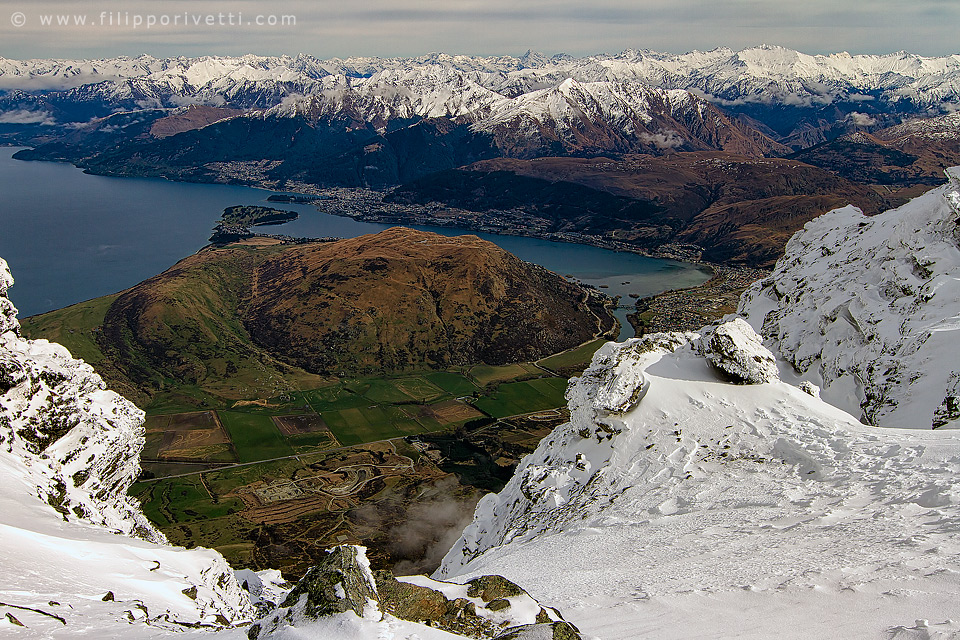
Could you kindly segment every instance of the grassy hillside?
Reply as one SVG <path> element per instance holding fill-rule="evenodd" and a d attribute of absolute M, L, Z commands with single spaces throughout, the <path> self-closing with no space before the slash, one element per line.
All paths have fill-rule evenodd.
<path fill-rule="evenodd" d="M 587 307 L 583 291 L 544 269 L 521 261 L 492 244 L 471 236 L 451 238 L 405 229 L 393 229 L 374 235 L 331 243 L 284 245 L 277 243 L 239 244 L 204 250 L 126 291 L 23 321 L 26 335 L 56 339 L 95 366 L 108 383 L 155 413 L 171 413 L 200 408 L 228 407 L 235 401 L 270 397 L 329 386 L 338 377 L 501 364 L 533 360 L 574 347 L 594 337 L 599 325 L 597 316 Z M 424 384 L 445 392 L 444 381 L 424 380 Z"/>

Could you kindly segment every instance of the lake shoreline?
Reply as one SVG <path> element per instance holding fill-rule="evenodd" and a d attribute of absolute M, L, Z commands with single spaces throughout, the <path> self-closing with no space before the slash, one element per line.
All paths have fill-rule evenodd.
<path fill-rule="evenodd" d="M 19 276 L 11 297 L 26 318 L 129 288 L 204 248 L 220 213 L 228 206 L 269 204 L 268 198 L 278 191 L 263 185 L 247 186 L 175 181 L 169 179 L 97 176 L 65 162 L 15 161 L 11 155 L 21 147 L 8 146 L 0 156 L 0 178 L 9 212 L 0 252 Z M 543 234 L 540 229 L 495 227 L 448 212 L 442 215 L 426 217 L 422 209 L 406 208 L 398 218 L 387 218 L 398 211 L 354 205 L 382 201 L 383 193 L 364 191 L 346 198 L 343 191 L 309 204 L 286 201 L 283 206 L 299 212 L 299 219 L 270 228 L 273 233 L 253 233 L 253 237 L 275 235 L 282 239 L 357 237 L 402 224 L 447 235 L 475 234 L 496 244 L 517 256 L 625 301 L 676 288 L 693 286 L 710 279 L 714 267 L 706 262 L 654 256 L 630 246 L 590 237 Z M 327 196 L 303 185 L 286 185 L 283 191 L 311 196 Z M 626 329 L 624 309 L 619 309 L 618 318 Z M 43 189 L 44 184 L 59 184 L 60 189 Z"/>

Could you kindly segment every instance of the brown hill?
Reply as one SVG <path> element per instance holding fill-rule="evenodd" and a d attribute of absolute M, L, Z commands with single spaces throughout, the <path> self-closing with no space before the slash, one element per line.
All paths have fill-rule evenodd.
<path fill-rule="evenodd" d="M 295 364 L 311 371 L 393 371 L 421 367 L 444 367 L 482 362 L 498 364 L 538 358 L 573 346 L 590 338 L 598 331 L 598 320 L 586 306 L 584 292 L 549 271 L 519 259 L 491 243 L 472 236 L 449 237 L 403 228 L 392 228 L 378 234 L 287 251 L 260 264 L 254 272 L 249 301 L 244 306 L 245 324 L 255 342 Z"/>
<path fill-rule="evenodd" d="M 237 245 L 203 251 L 121 294 L 106 312 L 100 339 L 102 350 L 135 385 L 147 393 L 186 383 L 212 387 L 260 386 L 273 375 L 356 374 L 448 367 L 478 363 L 499 364 L 539 358 L 580 344 L 613 323 L 582 289 L 475 236 L 448 237 L 397 227 L 378 234 L 334 242 L 260 247 Z"/>
<path fill-rule="evenodd" d="M 812 218 L 840 205 L 854 204 L 869 214 L 884 209 L 884 199 L 870 188 L 853 183 L 826 170 L 788 159 L 754 158 L 724 152 L 706 151 L 677 153 L 661 157 L 645 155 L 587 158 L 494 159 L 478 162 L 458 170 L 440 173 L 396 188 L 387 200 L 424 204 L 433 201 L 472 211 L 515 210 L 548 220 L 548 231 L 602 235 L 649 249 L 675 241 L 699 244 L 708 260 L 769 267 L 777 258 L 791 234 Z"/>

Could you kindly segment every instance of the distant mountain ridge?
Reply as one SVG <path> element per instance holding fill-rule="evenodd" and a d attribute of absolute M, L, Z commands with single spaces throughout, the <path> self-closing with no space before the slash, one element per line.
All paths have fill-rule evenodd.
<path fill-rule="evenodd" d="M 856 126 L 854 112 L 896 124 L 904 114 L 946 113 L 960 102 L 960 55 L 925 57 L 904 52 L 882 55 L 809 55 L 780 47 L 762 46 L 736 51 L 726 48 L 677 55 L 643 50 L 627 50 L 618 54 L 577 57 L 528 53 L 521 57 L 433 54 L 412 58 L 356 58 L 321 60 L 310 55 L 176 58 L 127 57 L 93 60 L 0 60 L 0 113 L 18 113 L 21 120 L 73 122 L 106 116 L 120 109 L 173 108 L 192 104 L 266 110 L 292 96 L 321 96 L 335 83 L 377 84 L 399 77 L 428 77 L 439 69 L 457 82 L 464 82 L 507 100 L 561 85 L 567 78 L 579 83 L 626 82 L 661 89 L 690 91 L 721 107 L 759 122 L 765 133 L 782 141 L 794 139 L 804 146 L 825 138 L 836 121 Z"/>

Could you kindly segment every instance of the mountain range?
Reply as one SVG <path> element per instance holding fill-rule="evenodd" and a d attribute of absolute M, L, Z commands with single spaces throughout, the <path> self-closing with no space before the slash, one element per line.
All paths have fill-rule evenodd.
<path fill-rule="evenodd" d="M 676 55 L 641 50 L 578 58 L 530 53 L 518 58 L 432 55 L 417 58 L 321 60 L 306 55 L 273 57 L 121 58 L 86 61 L 0 59 L 0 136 L 39 147 L 31 157 L 72 160 L 94 172 L 147 174 L 205 181 L 250 178 L 256 167 L 226 167 L 222 164 L 268 162 L 263 178 L 325 184 L 385 186 L 485 158 L 633 152 L 654 153 L 715 149 L 750 155 L 780 155 L 851 133 L 897 125 L 907 118 L 952 113 L 960 102 L 960 57 L 927 58 L 903 52 L 880 56 L 839 54 L 812 56 L 778 47 L 763 46 L 737 52 L 725 49 Z M 210 110 L 194 124 L 201 131 L 185 137 L 149 135 L 140 125 L 191 105 L 247 111 L 240 115 L 224 110 L 225 123 L 213 123 Z M 119 142 L 130 146 L 99 157 Z"/>
<path fill-rule="evenodd" d="M 424 223 L 436 206 L 501 211 L 485 181 L 506 182 L 505 194 L 572 194 L 574 222 L 564 213 L 533 222 L 553 234 L 582 234 L 602 243 L 619 242 L 645 252 L 676 243 L 695 245 L 706 259 L 769 267 L 781 253 L 784 241 L 807 220 L 843 203 L 846 196 L 868 213 L 896 205 L 938 183 L 943 169 L 960 162 L 960 56 L 930 58 L 904 53 L 877 56 L 840 54 L 812 56 L 778 47 L 764 46 L 734 52 L 728 49 L 674 55 L 641 50 L 577 58 L 566 56 L 477 57 L 436 54 L 414 58 L 321 60 L 308 56 L 166 58 L 139 57 L 85 61 L 0 59 L 0 141 L 31 146 L 15 154 L 20 159 L 68 161 L 96 174 L 250 185 L 268 189 L 313 193 L 329 187 L 400 189 L 386 199 L 415 204 Z M 739 200 L 711 195 L 737 181 L 688 170 L 713 151 L 719 164 L 742 165 L 744 159 L 784 158 L 796 162 L 788 171 L 806 175 L 785 189 L 765 189 L 783 182 L 776 168 L 750 182 L 760 187 Z M 511 162 L 568 157 L 618 166 L 614 175 L 592 170 L 588 179 L 554 171 L 546 184 L 529 181 L 535 165 Z M 637 156 L 664 158 L 664 166 L 679 162 L 692 179 L 667 194 L 642 173 L 624 176 Z M 543 218 L 541 205 L 526 203 L 524 213 L 499 222 L 530 233 L 527 215 Z M 609 193 L 621 199 L 623 181 L 634 183 L 627 201 L 610 202 Z M 694 213 L 674 214 L 698 205 Z"/>

